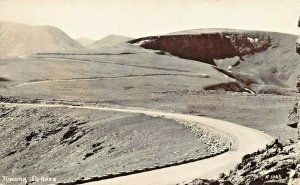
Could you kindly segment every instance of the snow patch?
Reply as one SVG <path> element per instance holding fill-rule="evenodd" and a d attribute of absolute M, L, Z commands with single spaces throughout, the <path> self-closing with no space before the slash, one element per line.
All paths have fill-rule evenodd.
<path fill-rule="evenodd" d="M 247 39 L 252 43 L 254 43 L 256 41 L 252 38 L 248 37 Z"/>
<path fill-rule="evenodd" d="M 260 40 L 257 38 L 253 38 L 255 39 L 248 37 L 247 39 L 252 43 L 258 42 Z"/>
<path fill-rule="evenodd" d="M 65 44 L 61 43 L 57 36 L 55 36 L 55 38 L 57 42 L 61 49 L 66 50 L 66 49 L 65 46 L 64 48 Z"/>
<path fill-rule="evenodd" d="M 229 78 L 231 78 L 229 76 L 223 73 L 220 74 L 226 77 Z"/>
<path fill-rule="evenodd" d="M 133 44 L 134 45 L 138 45 L 139 46 L 143 44 L 151 41 L 152 40 L 142 40 Z"/>
<path fill-rule="evenodd" d="M 243 93 L 257 94 L 255 92 L 248 88 L 244 88 L 245 91 L 247 91 Z"/>

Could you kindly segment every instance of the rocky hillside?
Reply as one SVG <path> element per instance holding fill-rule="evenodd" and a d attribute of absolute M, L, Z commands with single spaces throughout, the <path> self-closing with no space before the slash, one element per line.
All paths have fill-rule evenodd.
<path fill-rule="evenodd" d="M 299 172 L 299 153 L 295 152 L 299 150 L 299 144 L 296 144 L 284 146 L 276 140 L 265 148 L 266 149 L 244 156 L 241 163 L 237 165 L 235 169 L 231 170 L 228 175 L 221 174 L 219 180 L 209 180 L 197 179 L 187 183 L 181 183 L 188 185 L 294 185 L 298 184 L 300 179 Z"/>
<path fill-rule="evenodd" d="M 23 24 L 7 22 L 0 22 L 0 57 L 7 56 L 17 56 L 27 54 L 43 52 L 61 51 L 77 49 L 82 49 L 85 48 L 76 41 L 71 38 L 65 33 L 59 29 L 55 27 L 49 26 L 31 26 Z"/>
<path fill-rule="evenodd" d="M 214 65 L 221 69 L 226 75 L 236 79 L 250 89 L 258 93 L 271 93 L 282 94 L 287 91 L 296 91 L 295 85 L 297 76 L 300 69 L 300 58 L 295 51 L 295 44 L 298 36 L 287 34 L 270 32 L 254 31 L 233 30 L 227 29 L 202 29 L 179 32 L 166 35 L 141 38 L 130 41 L 130 43 L 140 46 L 147 49 L 159 50 L 170 53 L 172 55 L 187 59 L 194 60 Z"/>
<path fill-rule="evenodd" d="M 297 45 L 296 50 L 299 55 L 300 53 L 300 35 L 297 40 Z"/>

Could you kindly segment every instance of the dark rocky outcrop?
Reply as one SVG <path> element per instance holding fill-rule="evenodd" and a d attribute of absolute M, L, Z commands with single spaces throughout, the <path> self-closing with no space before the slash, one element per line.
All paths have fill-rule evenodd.
<path fill-rule="evenodd" d="M 287 126 L 289 126 L 293 128 L 297 128 L 299 121 L 299 102 L 295 103 L 295 104 L 289 114 L 286 120 L 286 122 Z"/>
<path fill-rule="evenodd" d="M 296 47 L 296 51 L 299 55 L 300 53 L 300 35 L 299 35 L 297 40 Z M 298 22 L 298 26 L 300 29 L 300 16 Z"/>
<path fill-rule="evenodd" d="M 232 185 L 230 184 L 238 185 L 285 185 L 292 184 L 292 182 L 298 182 L 299 176 L 297 170 L 299 170 L 299 164 L 297 168 L 298 161 L 297 160 L 299 156 L 297 158 L 299 148 L 299 144 L 287 145 L 285 146 L 276 139 L 274 142 L 266 146 L 265 150 L 260 150 L 254 153 L 250 154 L 244 156 L 241 163 L 238 164 L 235 169 L 231 170 L 229 175 L 221 174 L 218 180 L 209 180 L 197 179 L 187 183 L 181 183 L 188 185 Z"/>
<path fill-rule="evenodd" d="M 243 56 L 248 54 L 252 54 L 264 51 L 268 48 L 273 44 L 271 37 L 269 35 L 259 32 L 248 32 L 243 33 L 211 33 L 197 34 L 177 35 L 173 35 L 155 36 L 136 39 L 129 42 L 134 43 L 139 45 L 147 49 L 159 50 L 163 51 L 168 52 L 173 55 L 181 58 L 194 60 L 203 62 L 215 65 L 213 59 L 221 59 L 228 58 L 236 56 Z"/>
<path fill-rule="evenodd" d="M 229 83 L 222 83 L 214 85 L 208 86 L 203 89 L 208 90 L 219 90 L 230 91 L 239 92 L 243 92 L 246 90 L 237 83 L 235 82 L 231 82 Z"/>
<path fill-rule="evenodd" d="M 300 53 L 300 35 L 299 37 L 296 44 L 296 51 L 299 55 Z"/>

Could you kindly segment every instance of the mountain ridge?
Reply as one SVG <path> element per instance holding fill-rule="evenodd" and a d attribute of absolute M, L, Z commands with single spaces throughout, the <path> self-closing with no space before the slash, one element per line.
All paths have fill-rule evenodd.
<path fill-rule="evenodd" d="M 127 42 L 133 39 L 133 38 L 125 36 L 113 34 L 109 34 L 111 35 L 108 35 L 97 41 L 96 41 L 93 43 L 87 46 L 88 48 L 95 49 L 108 46 L 113 46 L 113 45 L 122 43 Z"/>
<path fill-rule="evenodd" d="M 39 26 L 33 26 L 20 23 L 8 22 L 0 22 L 0 56 L 15 56 L 24 55 L 42 52 L 48 52 L 69 50 L 80 49 L 84 49 L 84 47 L 76 41 L 74 40 L 59 28 L 52 26 L 45 25 Z"/>

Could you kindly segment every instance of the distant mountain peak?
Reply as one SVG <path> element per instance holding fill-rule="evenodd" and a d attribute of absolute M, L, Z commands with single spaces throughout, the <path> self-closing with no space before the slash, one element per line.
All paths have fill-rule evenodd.
<path fill-rule="evenodd" d="M 125 36 L 113 34 L 109 34 L 111 35 L 108 35 L 101 39 L 93 43 L 86 47 L 94 49 L 108 46 L 113 46 L 113 45 L 121 43 L 126 42 L 133 39 L 133 38 Z"/>
<path fill-rule="evenodd" d="M 17 56 L 26 54 L 30 54 L 44 52 L 57 52 L 61 51 L 68 50 L 84 49 L 84 47 L 76 41 L 74 40 L 61 30 L 57 27 L 45 25 L 41 26 L 32 26 L 20 23 L 8 22 L 0 22 L 0 56 Z"/>

